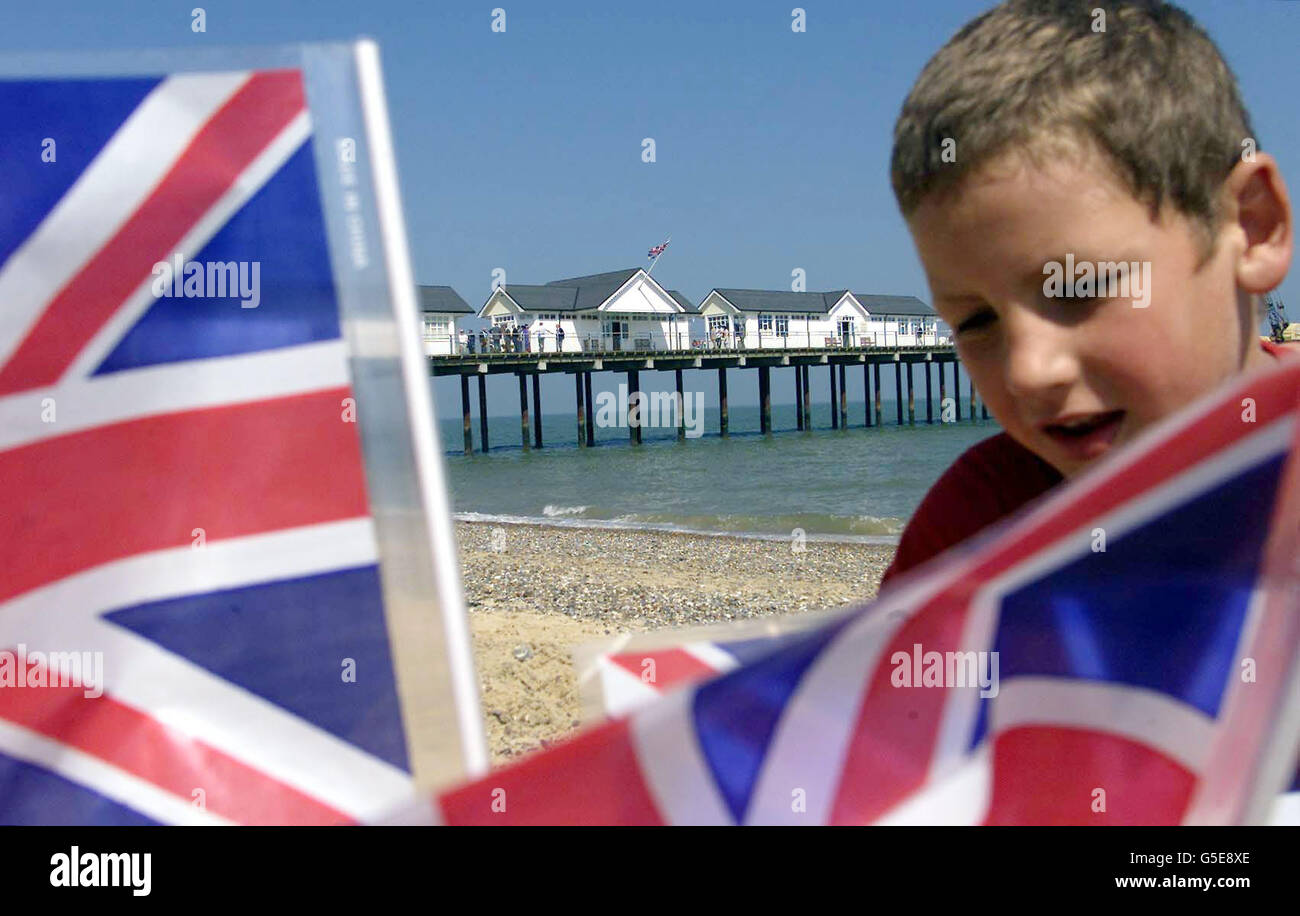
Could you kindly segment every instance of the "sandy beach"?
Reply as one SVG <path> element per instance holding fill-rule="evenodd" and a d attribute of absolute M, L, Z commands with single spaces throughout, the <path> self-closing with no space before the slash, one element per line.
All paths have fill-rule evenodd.
<path fill-rule="evenodd" d="M 649 531 L 459 522 L 455 523 L 488 741 L 494 765 L 565 736 L 580 724 L 578 687 L 571 652 L 578 645 L 612 639 L 618 635 L 830 609 L 872 598 L 893 555 L 893 547 L 809 541 L 804 552 L 795 552 L 787 542 Z"/>

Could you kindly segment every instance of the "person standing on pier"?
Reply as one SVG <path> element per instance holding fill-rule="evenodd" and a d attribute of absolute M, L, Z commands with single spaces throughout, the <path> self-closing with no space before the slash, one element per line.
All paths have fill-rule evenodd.
<path fill-rule="evenodd" d="M 522 348 L 524 352 L 531 352 L 530 347 L 530 339 L 529 326 L 525 325 L 521 328 Z"/>
<path fill-rule="evenodd" d="M 1277 343 L 1283 343 L 1285 330 L 1289 325 L 1281 299 L 1275 292 L 1270 292 L 1265 297 L 1265 303 L 1267 307 L 1267 316 L 1270 326 L 1272 340 Z"/>
<path fill-rule="evenodd" d="M 557 322 L 555 335 L 556 339 L 556 351 L 562 353 L 565 336 L 565 332 L 561 324 Z"/>

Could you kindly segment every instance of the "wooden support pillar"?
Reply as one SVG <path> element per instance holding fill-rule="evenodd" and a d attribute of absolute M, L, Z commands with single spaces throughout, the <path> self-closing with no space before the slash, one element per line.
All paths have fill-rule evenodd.
<path fill-rule="evenodd" d="M 962 401 L 960 387 L 959 363 L 954 359 L 952 364 L 953 368 L 953 387 L 955 407 L 955 419 L 959 422 L 962 418 Z"/>
<path fill-rule="evenodd" d="M 584 448 L 588 445 L 586 433 L 586 415 L 584 405 L 584 373 L 577 371 L 574 375 L 575 383 L 575 394 L 577 429 L 577 443 L 579 448 Z"/>
<path fill-rule="evenodd" d="M 831 429 L 839 429 L 838 412 L 836 408 L 836 366 L 833 364 L 829 364 L 830 382 L 830 400 L 831 422 Z"/>
<path fill-rule="evenodd" d="M 519 386 L 521 426 L 521 445 L 524 450 L 528 450 L 530 445 L 529 416 L 527 385 L 527 376 L 521 372 L 517 374 Z"/>
<path fill-rule="evenodd" d="M 840 424 L 841 428 L 848 429 L 848 424 L 847 416 L 846 367 L 842 363 L 839 367 L 839 404 Z"/>
<path fill-rule="evenodd" d="M 771 421 L 770 386 L 770 366 L 760 366 L 758 370 L 760 410 L 760 430 L 763 435 L 770 434 L 772 430 Z"/>
<path fill-rule="evenodd" d="M 630 368 L 627 372 L 628 382 L 628 412 L 629 434 L 630 441 L 634 444 L 641 444 L 641 425 L 643 421 L 642 412 L 644 407 L 639 396 L 639 371 Z"/>
<path fill-rule="evenodd" d="M 926 384 L 926 423 L 933 423 L 932 384 L 931 362 L 927 361 L 925 364 Z"/>
<path fill-rule="evenodd" d="M 723 438 L 728 436 L 727 380 L 725 367 L 719 367 L 718 371 L 719 393 L 720 430 L 720 434 Z"/>
<path fill-rule="evenodd" d="M 481 443 L 481 449 L 485 455 L 489 450 L 489 443 L 487 413 L 487 405 L 485 375 L 481 374 L 478 377 L 478 393 Z"/>
<path fill-rule="evenodd" d="M 809 366 L 803 366 L 803 429 L 808 430 L 813 429 L 813 400 L 809 393 Z"/>
<path fill-rule="evenodd" d="M 908 425 L 915 425 L 914 381 L 914 364 L 909 362 L 907 376 L 908 410 Z"/>
<path fill-rule="evenodd" d="M 677 439 L 682 442 L 685 438 L 684 398 L 683 373 L 681 369 L 675 369 L 675 380 L 677 403 Z"/>
<path fill-rule="evenodd" d="M 542 447 L 542 411 L 540 401 L 540 373 L 532 373 L 533 411 L 534 435 L 534 446 L 538 448 Z"/>
<path fill-rule="evenodd" d="M 903 406 L 902 385 L 901 362 L 895 362 L 895 366 L 896 384 L 895 388 L 896 400 L 896 413 L 897 425 L 901 426 L 903 423 Z"/>
<path fill-rule="evenodd" d="M 583 383 L 585 395 L 586 429 L 586 444 L 589 446 L 594 446 L 594 432 L 592 386 L 591 372 L 589 371 L 581 374 L 584 376 Z"/>
<path fill-rule="evenodd" d="M 796 428 L 800 431 L 804 430 L 803 413 L 803 386 L 802 382 L 803 370 L 802 366 L 797 364 L 794 366 L 796 373 L 795 387 L 796 401 Z"/>
<path fill-rule="evenodd" d="M 875 407 L 875 421 L 877 426 L 882 425 L 882 403 L 881 388 L 880 363 L 874 364 L 874 371 L 875 397 L 874 401 Z"/>
<path fill-rule="evenodd" d="M 865 426 L 869 428 L 873 425 L 872 418 L 872 411 L 871 364 L 863 363 L 864 375 L 864 400 Z"/>
<path fill-rule="evenodd" d="M 938 364 L 939 395 L 940 401 L 940 421 L 945 423 L 944 417 L 946 406 L 947 397 L 946 393 L 945 368 L 944 364 L 941 360 Z"/>
<path fill-rule="evenodd" d="M 464 454 L 469 455 L 473 453 L 472 434 L 472 427 L 469 390 L 468 376 L 462 373 L 460 380 L 463 421 Z"/>
<path fill-rule="evenodd" d="M 986 404 L 981 400 L 981 413 L 982 419 L 988 420 L 988 413 Z"/>

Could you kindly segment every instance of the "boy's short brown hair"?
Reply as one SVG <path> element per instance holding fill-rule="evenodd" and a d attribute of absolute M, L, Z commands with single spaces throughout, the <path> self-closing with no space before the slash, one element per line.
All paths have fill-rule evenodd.
<path fill-rule="evenodd" d="M 954 188 L 969 172 L 1012 148 L 1028 155 L 1091 147 L 1102 152 L 1135 197 L 1150 206 L 1154 217 L 1168 202 L 1203 228 L 1208 251 L 1218 233 L 1220 187 L 1254 136 L 1232 72 L 1209 37 L 1185 12 L 1164 2 L 1086 0 L 1008 0 L 966 25 L 928 62 L 905 101 L 895 128 L 890 178 L 902 212 L 909 217 L 926 196 Z"/>

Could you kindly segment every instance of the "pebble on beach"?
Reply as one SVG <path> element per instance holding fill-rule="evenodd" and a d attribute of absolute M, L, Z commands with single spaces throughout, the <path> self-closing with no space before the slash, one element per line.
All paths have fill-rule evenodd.
<path fill-rule="evenodd" d="M 798 551 L 791 542 L 655 531 L 457 522 L 455 528 L 492 762 L 501 763 L 567 735 L 579 724 L 579 696 L 571 652 L 576 645 L 607 640 L 623 634 L 831 609 L 872 599 L 894 552 L 894 547 L 808 540 Z"/>

